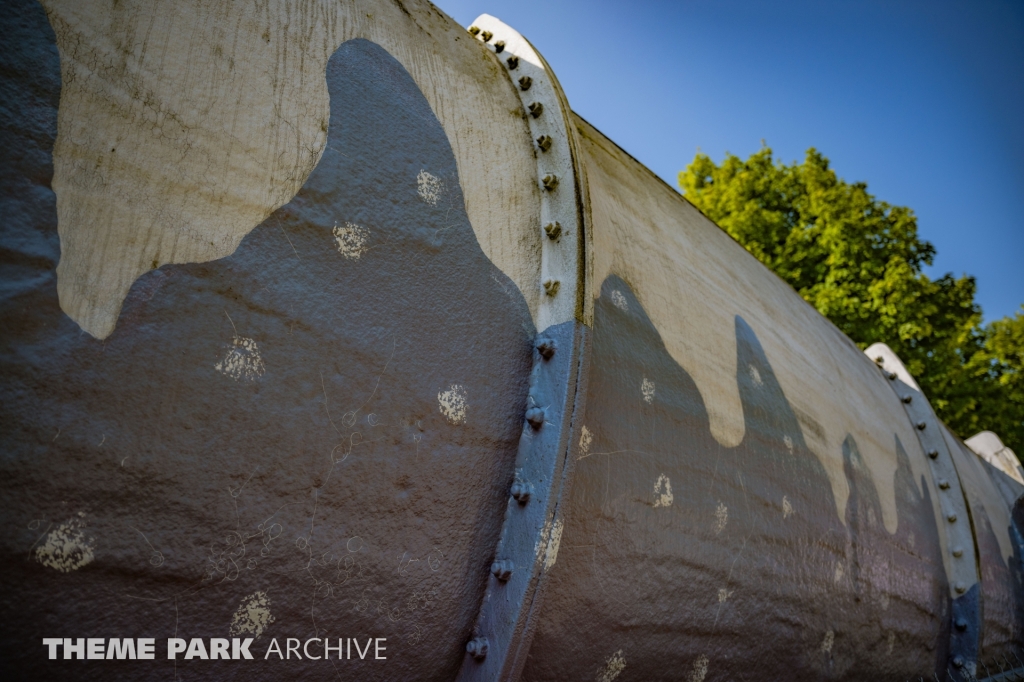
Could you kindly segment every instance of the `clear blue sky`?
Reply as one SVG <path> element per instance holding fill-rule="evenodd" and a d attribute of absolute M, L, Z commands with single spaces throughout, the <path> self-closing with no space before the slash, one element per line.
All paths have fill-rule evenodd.
<path fill-rule="evenodd" d="M 1024 301 L 1024 0 L 925 1 L 835 0 L 824 2 L 731 0 L 635 1 L 437 0 L 440 8 L 466 27 L 482 12 L 497 16 L 531 40 L 554 68 L 573 109 L 676 188 L 676 176 L 700 149 L 719 162 L 727 150 L 744 158 L 760 147 L 762 137 L 783 161 L 801 160 L 807 147 L 815 146 L 830 159 L 836 172 L 847 181 L 865 181 L 878 199 L 915 209 L 921 236 L 935 244 L 938 254 L 929 275 L 969 273 L 977 278 L 979 299 L 987 320 L 1013 314 Z"/>

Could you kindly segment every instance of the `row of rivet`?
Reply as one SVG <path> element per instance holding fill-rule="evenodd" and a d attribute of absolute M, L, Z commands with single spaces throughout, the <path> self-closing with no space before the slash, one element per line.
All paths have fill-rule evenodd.
<path fill-rule="evenodd" d="M 500 584 L 508 583 L 515 569 L 513 561 L 506 558 L 496 558 L 491 564 L 491 572 Z M 516 480 L 511 486 L 510 495 L 520 507 L 530 503 L 534 490 L 530 483 Z M 476 660 L 482 660 L 488 655 L 489 643 L 486 637 L 476 636 L 466 644 L 466 652 Z M 533 431 L 539 431 L 545 424 L 545 412 L 543 408 L 535 406 L 526 410 L 524 417 L 526 422 Z M 552 358 L 557 348 L 553 340 L 541 337 L 535 345 L 540 361 L 545 362 Z M 562 225 L 557 221 L 552 221 L 543 226 L 544 235 L 552 242 L 557 242 L 562 235 Z M 553 173 L 545 173 L 540 179 L 540 184 L 546 192 L 554 192 L 559 184 L 559 177 Z M 545 278 L 542 283 L 544 293 L 550 297 L 556 296 L 560 288 L 559 279 Z M 554 142 L 550 135 L 542 134 L 536 138 L 537 149 L 542 153 L 550 152 Z M 534 101 L 526 106 L 529 116 L 536 120 L 543 116 L 545 109 L 542 102 Z M 488 44 L 493 37 L 491 32 L 472 26 L 467 31 Z M 533 85 L 531 76 L 523 75 L 517 81 L 521 93 L 529 91 Z M 505 61 L 509 70 L 516 70 L 519 66 L 519 58 L 512 54 Z M 505 50 L 505 42 L 500 40 L 493 44 L 494 51 L 500 55 Z"/>
<path fill-rule="evenodd" d="M 943 478 L 939 478 L 936 483 L 940 489 L 947 492 L 951 489 L 949 481 Z M 958 517 L 956 513 L 951 511 L 946 514 L 947 521 L 951 524 L 956 523 Z M 967 588 L 963 582 L 957 582 L 954 587 L 958 594 L 963 594 Z M 962 547 L 957 546 L 952 549 L 952 555 L 956 558 L 962 558 L 963 554 Z M 933 448 L 928 450 L 927 454 L 930 459 L 935 460 L 938 458 L 939 454 L 938 450 Z M 921 431 L 924 431 L 928 425 L 926 421 L 922 420 L 916 423 L 916 428 Z M 886 371 L 886 376 L 891 381 L 895 381 L 898 377 L 898 373 L 891 371 Z M 902 397 L 901 401 L 908 405 L 912 403 L 913 399 L 913 395 L 907 394 Z M 885 359 L 883 356 L 877 356 L 875 361 L 880 367 L 884 365 Z M 964 625 L 961 630 L 966 628 L 966 621 Z"/>
<path fill-rule="evenodd" d="M 544 233 L 552 242 L 557 242 L 561 235 L 563 229 L 557 220 L 543 226 Z M 556 296 L 560 288 L 559 279 L 547 278 L 542 283 L 544 293 L 550 297 Z M 560 182 L 556 174 L 548 173 L 541 178 L 541 185 L 546 191 L 551 192 L 555 190 Z M 527 105 L 527 110 L 532 118 L 539 119 L 545 110 L 542 102 L 535 101 Z M 543 134 L 536 139 L 537 148 L 543 153 L 548 152 L 551 148 L 553 141 L 549 135 Z M 492 32 L 480 29 L 472 25 L 467 31 L 488 44 L 493 36 Z M 520 90 L 524 92 L 529 90 L 533 84 L 530 76 L 524 75 L 518 79 Z M 513 54 L 506 59 L 506 63 L 509 70 L 516 70 L 519 65 L 519 58 Z M 500 55 L 505 50 L 505 41 L 497 40 L 493 45 L 495 52 Z"/>

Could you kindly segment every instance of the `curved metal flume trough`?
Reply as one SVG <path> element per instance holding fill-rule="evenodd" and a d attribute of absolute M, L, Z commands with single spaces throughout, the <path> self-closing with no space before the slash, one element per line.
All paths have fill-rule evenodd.
<path fill-rule="evenodd" d="M 3 461 L 3 657 L 11 679 L 66 678 L 598 680 L 793 680 L 1024 679 L 1024 479 L 993 433 L 962 442 L 941 423 L 897 356 L 880 343 L 863 352 L 688 202 L 572 111 L 551 67 L 521 34 L 487 14 L 465 29 L 425 2 L 116 4 L 21 0 L 5 5 L 4 88 L 2 417 Z M 153 660 L 78 660 L 75 638 L 151 638 L 157 643 Z M 253 660 L 199 657 L 185 643 L 250 641 Z M 168 637 L 183 648 L 168 659 Z"/>

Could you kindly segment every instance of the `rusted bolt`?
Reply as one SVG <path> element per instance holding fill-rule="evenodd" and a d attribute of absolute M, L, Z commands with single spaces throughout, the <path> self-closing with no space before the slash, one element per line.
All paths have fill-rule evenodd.
<path fill-rule="evenodd" d="M 907 395 L 902 398 L 903 403 L 908 404 L 912 403 L 912 399 L 913 399 L 911 395 Z"/>
<path fill-rule="evenodd" d="M 953 665 L 957 668 L 963 668 L 965 663 L 962 657 L 958 655 L 954 657 L 952 661 Z"/>
<path fill-rule="evenodd" d="M 472 26 L 468 28 L 468 32 L 474 36 L 476 36 L 480 33 L 481 29 L 476 26 Z"/>
<path fill-rule="evenodd" d="M 884 362 L 884 357 L 882 356 L 876 356 L 875 361 L 878 365 L 882 365 Z"/>
<path fill-rule="evenodd" d="M 519 58 L 514 55 L 507 57 L 506 62 L 510 70 L 514 70 L 518 67 L 519 63 Z"/>
<path fill-rule="evenodd" d="M 957 519 L 957 515 L 955 513 L 951 513 L 947 516 L 947 520 L 951 523 L 955 523 Z"/>
<path fill-rule="evenodd" d="M 557 240 L 561 233 L 561 228 L 560 223 L 556 221 L 557 222 L 549 223 L 544 226 L 544 230 L 549 239 L 553 240 Z"/>
<path fill-rule="evenodd" d="M 967 629 L 968 624 L 966 620 L 962 618 L 958 618 L 955 622 L 955 625 L 958 630 L 963 631 Z"/>
<path fill-rule="evenodd" d="M 528 108 L 531 116 L 536 119 L 536 118 L 540 117 L 543 112 L 543 104 L 539 102 L 534 102 L 530 104 L 529 103 Z"/>
<path fill-rule="evenodd" d="M 889 372 L 887 375 L 889 379 L 890 380 L 894 380 L 897 378 L 897 374 L 894 372 Z"/>
<path fill-rule="evenodd" d="M 543 426 L 545 414 L 542 408 L 534 407 L 526 411 L 526 420 L 534 430 L 538 430 Z"/>
<path fill-rule="evenodd" d="M 958 558 L 962 557 L 963 553 L 963 549 L 959 547 L 957 547 L 953 549 L 952 553 L 954 557 Z"/>
<path fill-rule="evenodd" d="M 558 291 L 561 283 L 557 280 L 548 279 L 543 282 L 543 287 L 546 295 L 552 297 L 556 295 Z"/>
<path fill-rule="evenodd" d="M 507 582 L 510 578 L 514 568 L 514 563 L 510 560 L 497 560 L 491 564 L 491 572 L 500 582 Z"/>
<path fill-rule="evenodd" d="M 549 191 L 554 190 L 557 186 L 559 181 L 556 175 L 552 174 L 549 174 L 544 176 L 542 180 L 542 184 L 545 189 Z"/>
<path fill-rule="evenodd" d="M 955 587 L 956 592 L 959 594 L 963 594 L 966 590 L 966 586 L 962 583 L 957 583 Z"/>
<path fill-rule="evenodd" d="M 939 483 L 938 484 L 940 489 L 946 490 L 949 489 L 950 485 L 948 481 L 944 479 L 940 479 Z"/>
<path fill-rule="evenodd" d="M 466 650 L 475 660 L 481 660 L 486 657 L 488 650 L 488 640 L 482 637 L 478 637 L 469 641 L 466 646 Z"/>
<path fill-rule="evenodd" d="M 505 42 L 503 41 L 498 41 L 494 42 L 495 52 L 500 54 L 504 50 L 505 46 Z"/>
<path fill-rule="evenodd" d="M 484 42 L 489 42 L 493 36 L 492 32 L 488 31 L 482 31 L 480 35 Z"/>
<path fill-rule="evenodd" d="M 532 78 L 528 76 L 522 76 L 518 81 L 521 90 L 525 91 L 529 90 L 532 84 Z"/>
<path fill-rule="evenodd" d="M 536 139 L 538 146 L 542 152 L 547 152 L 550 148 L 552 144 L 552 138 L 547 135 L 543 135 Z"/>
<path fill-rule="evenodd" d="M 555 340 L 545 337 L 538 341 L 536 346 L 539 353 L 544 360 L 549 360 L 554 354 L 557 349 L 557 345 Z"/>
<path fill-rule="evenodd" d="M 919 421 L 916 426 L 920 430 L 925 430 L 928 424 L 924 421 Z"/>
<path fill-rule="evenodd" d="M 928 456 L 932 459 L 936 459 L 938 456 L 938 451 L 934 449 L 928 451 Z"/>
<path fill-rule="evenodd" d="M 530 500 L 533 491 L 532 487 L 529 483 L 519 482 L 514 482 L 511 488 L 511 496 L 520 504 L 525 504 Z"/>

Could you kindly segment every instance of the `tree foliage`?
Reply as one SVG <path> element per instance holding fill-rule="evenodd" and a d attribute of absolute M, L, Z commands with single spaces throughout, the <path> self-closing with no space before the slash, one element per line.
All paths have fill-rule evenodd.
<path fill-rule="evenodd" d="M 928 396 L 939 417 L 963 438 L 988 428 L 1018 452 L 1024 452 L 1024 312 L 982 327 L 973 276 L 929 278 L 922 270 L 933 262 L 935 247 L 918 236 L 916 217 L 910 208 L 890 205 L 871 196 L 864 182 L 846 183 L 830 167 L 828 159 L 812 147 L 803 162 L 786 165 L 774 159 L 771 148 L 765 147 L 745 160 L 730 154 L 719 165 L 700 152 L 678 178 L 685 197 L 794 288 L 862 348 L 881 340 L 897 353 Z"/>

